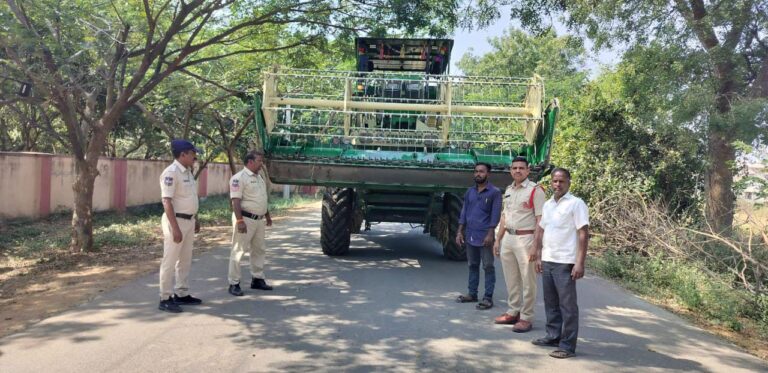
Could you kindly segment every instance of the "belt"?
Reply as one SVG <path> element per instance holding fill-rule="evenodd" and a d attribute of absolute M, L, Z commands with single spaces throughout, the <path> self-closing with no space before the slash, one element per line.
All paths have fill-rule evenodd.
<path fill-rule="evenodd" d="M 193 214 L 189 214 L 175 213 L 175 215 L 176 217 L 188 220 L 190 220 L 196 216 Z"/>
<path fill-rule="evenodd" d="M 261 216 L 245 211 L 241 211 L 241 215 L 248 218 L 255 220 L 258 220 L 264 216 L 265 215 L 261 215 Z"/>
<path fill-rule="evenodd" d="M 533 230 L 516 230 L 506 229 L 507 232 L 511 234 L 518 235 L 526 235 L 533 234 L 536 232 Z"/>

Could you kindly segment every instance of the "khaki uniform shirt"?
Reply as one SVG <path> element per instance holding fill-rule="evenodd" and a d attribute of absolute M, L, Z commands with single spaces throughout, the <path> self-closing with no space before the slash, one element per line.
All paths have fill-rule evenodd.
<path fill-rule="evenodd" d="M 230 178 L 230 199 L 237 198 L 241 199 L 241 210 L 261 216 L 266 214 L 268 210 L 268 197 L 265 182 L 261 175 L 253 173 L 247 167 L 242 170 Z"/>
<path fill-rule="evenodd" d="M 160 177 L 161 195 L 162 198 L 171 198 L 175 213 L 189 214 L 192 215 L 197 214 L 199 205 L 197 184 L 192 172 L 176 160 L 163 171 Z"/>
<path fill-rule="evenodd" d="M 527 179 L 522 182 L 520 186 L 516 187 L 514 183 L 507 187 L 503 196 L 503 212 L 505 220 L 505 228 L 509 230 L 534 230 L 536 226 L 536 216 L 541 216 L 546 198 L 543 189 Z M 533 206 L 529 205 L 534 188 L 536 189 L 533 200 Z"/>

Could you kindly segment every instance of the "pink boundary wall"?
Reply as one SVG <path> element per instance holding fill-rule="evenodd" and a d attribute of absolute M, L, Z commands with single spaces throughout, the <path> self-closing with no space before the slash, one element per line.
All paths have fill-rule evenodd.
<path fill-rule="evenodd" d="M 55 155 L 39 153 L 20 153 L 0 152 L 0 219 L 27 218 L 44 217 L 54 211 L 71 210 L 73 202 L 73 193 L 71 187 L 74 180 L 74 163 L 71 156 Z M 108 158 L 100 158 L 98 165 L 99 174 L 95 183 L 93 207 L 95 211 L 112 210 L 124 211 L 127 207 L 159 202 L 160 198 L 159 175 L 172 162 L 168 160 L 143 160 Z M 228 193 L 228 184 L 232 174 L 227 163 L 210 163 L 201 173 L 198 181 L 200 197 L 219 195 Z M 273 190 L 279 190 L 280 186 L 274 185 Z"/>
<path fill-rule="evenodd" d="M 39 216 L 46 216 L 50 213 L 51 187 L 51 182 L 52 160 L 50 156 L 46 156 L 40 155 L 40 181 L 39 208 L 38 212 Z"/>

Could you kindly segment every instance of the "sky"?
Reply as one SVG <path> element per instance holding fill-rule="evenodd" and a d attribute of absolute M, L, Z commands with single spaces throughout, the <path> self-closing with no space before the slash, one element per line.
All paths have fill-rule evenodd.
<path fill-rule="evenodd" d="M 464 54 L 471 50 L 473 55 L 482 55 L 491 51 L 491 47 L 488 41 L 489 38 L 502 36 L 509 27 L 521 28 L 519 22 L 510 20 L 509 9 L 505 8 L 500 11 L 501 15 L 496 22 L 481 30 L 458 30 L 453 34 L 454 45 L 451 56 L 451 75 L 461 75 L 462 73 L 457 64 Z M 595 53 L 591 50 L 592 44 L 589 40 L 585 40 L 585 45 L 588 54 L 584 68 L 590 71 L 589 77 L 593 78 L 597 76 L 603 66 L 612 66 L 619 62 L 619 58 L 620 54 L 615 51 L 603 51 L 599 53 Z M 563 35 L 567 33 L 565 26 L 555 20 L 555 29 L 558 35 Z"/>

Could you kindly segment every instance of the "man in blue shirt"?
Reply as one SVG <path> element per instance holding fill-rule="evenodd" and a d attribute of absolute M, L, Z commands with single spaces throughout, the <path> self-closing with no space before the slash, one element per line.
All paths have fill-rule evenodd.
<path fill-rule="evenodd" d="M 480 274 L 479 267 L 482 260 L 485 277 L 485 292 L 483 298 L 475 308 L 483 310 L 493 307 L 493 293 L 495 285 L 495 273 L 493 247 L 495 235 L 495 228 L 499 223 L 502 204 L 502 196 L 500 190 L 487 181 L 492 167 L 486 163 L 476 163 L 474 170 L 474 176 L 475 186 L 468 189 L 464 196 L 463 205 L 459 221 L 459 226 L 456 238 L 457 245 L 465 245 L 469 267 L 468 294 L 459 296 L 456 302 L 463 303 L 474 302 L 478 301 L 478 291 Z"/>

